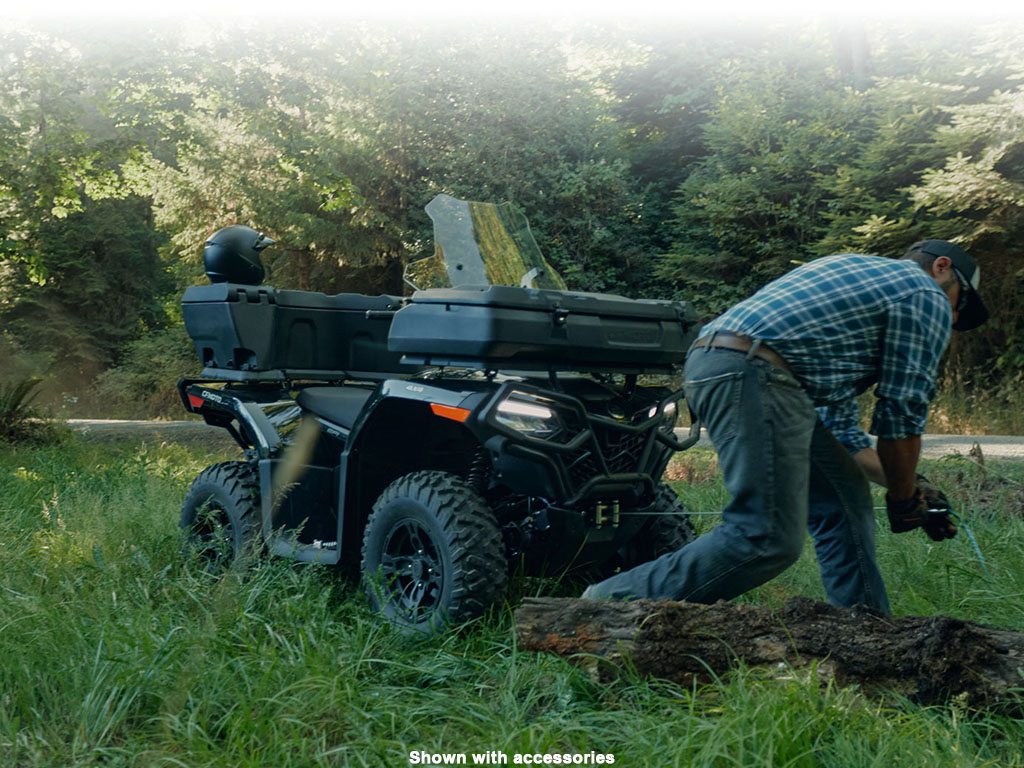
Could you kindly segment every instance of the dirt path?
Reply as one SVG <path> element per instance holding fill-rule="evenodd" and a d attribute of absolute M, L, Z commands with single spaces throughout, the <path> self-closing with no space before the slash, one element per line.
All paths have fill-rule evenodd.
<path fill-rule="evenodd" d="M 129 439 L 177 442 L 205 446 L 216 449 L 237 449 L 237 445 L 225 430 L 209 426 L 200 420 L 177 421 L 121 420 L 91 419 L 70 419 L 66 422 L 70 428 L 87 439 L 100 441 Z"/>

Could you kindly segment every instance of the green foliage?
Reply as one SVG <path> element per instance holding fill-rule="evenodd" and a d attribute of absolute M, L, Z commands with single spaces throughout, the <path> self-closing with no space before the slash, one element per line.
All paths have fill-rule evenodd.
<path fill-rule="evenodd" d="M 169 108 L 156 109 L 149 84 L 126 80 L 119 85 L 121 119 L 139 124 L 156 111 L 163 125 L 124 170 L 132 188 L 152 199 L 158 225 L 170 234 L 173 257 L 184 260 L 186 280 L 196 275 L 202 242 L 217 227 L 239 221 L 267 231 L 282 244 L 266 254 L 277 283 L 324 290 L 398 290 L 401 265 L 409 258 L 429 252 L 429 226 L 421 207 L 440 190 L 471 199 L 515 202 L 526 209 L 556 261 L 578 263 L 581 279 L 595 286 L 609 286 L 632 274 L 638 254 L 623 241 L 641 201 L 623 163 L 606 158 L 604 148 L 614 141 L 614 128 L 601 122 L 603 104 L 587 83 L 571 74 L 556 35 L 526 35 L 482 28 L 470 39 L 443 25 L 419 31 L 335 30 L 304 36 L 254 34 L 241 49 L 234 34 L 214 33 L 206 43 L 158 53 L 191 74 L 193 81 Z M 455 66 L 438 67 L 435 50 L 445 47 Z"/>
<path fill-rule="evenodd" d="M 953 344 L 953 364 L 977 371 L 979 380 L 1015 376 L 1024 366 L 1024 326 L 1019 315 L 1024 151 L 1019 26 L 851 23 L 663 24 L 512 25 L 504 22 L 333 25 L 302 23 L 280 29 L 235 21 L 194 30 L 67 24 L 2 32 L 0 115 L 0 313 L 6 338 L 75 391 L 104 370 L 134 358 L 136 340 L 174 324 L 166 311 L 185 286 L 202 280 L 201 245 L 217 227 L 240 222 L 267 232 L 280 243 L 265 253 L 273 284 L 329 292 L 402 292 L 401 271 L 409 260 L 432 252 L 430 222 L 421 209 L 439 191 L 470 200 L 513 202 L 525 212 L 541 250 L 573 288 L 689 299 L 711 316 L 800 262 L 828 253 L 853 251 L 896 255 L 921 237 L 943 237 L 967 244 L 983 265 L 984 291 L 997 311 L 992 324 Z M 174 352 L 168 370 L 181 368 Z"/>
<path fill-rule="evenodd" d="M 33 392 L 40 383 L 39 379 L 28 378 L 7 384 L 0 383 L 0 439 L 13 442 L 24 439 L 26 435 L 30 433 L 30 420 L 37 416 L 30 406 L 37 393 Z"/>
<path fill-rule="evenodd" d="M 416 641 L 392 633 L 367 608 L 360 592 L 326 568 L 260 561 L 246 574 L 217 579 L 182 558 L 176 516 L 189 482 L 203 466 L 221 458 L 174 445 L 150 446 L 71 443 L 60 448 L 0 450 L 0 592 L 0 763 L 26 767 L 115 765 L 263 766 L 404 765 L 410 751 L 613 752 L 617 765 L 1022 766 L 1024 728 L 1017 718 L 966 711 L 957 703 L 925 709 L 902 700 L 874 698 L 809 672 L 742 670 L 691 689 L 630 676 L 602 685 L 587 670 L 554 656 L 522 653 L 512 640 L 511 611 L 506 608 L 446 638 Z M 963 537 L 935 546 L 923 536 L 892 536 L 881 524 L 878 535 L 884 569 L 898 613 L 938 612 L 1020 630 L 1024 622 L 1019 599 L 1024 582 L 1019 465 L 995 468 L 1006 480 L 961 459 L 929 464 L 926 474 L 954 493 L 957 506 L 968 513 L 992 574 L 986 578 Z M 792 594 L 820 594 L 820 582 L 809 546 L 798 565 L 748 599 L 774 606 Z M 716 478 L 679 487 L 693 509 L 718 512 L 723 488 Z M 549 582 L 521 582 L 516 587 L 522 594 L 553 593 L 561 588 Z"/>
<path fill-rule="evenodd" d="M 176 383 L 183 377 L 197 375 L 199 365 L 193 345 L 181 324 L 175 325 L 146 334 L 127 344 L 119 363 L 97 376 L 94 389 L 89 396 L 102 405 L 103 412 L 109 417 L 138 418 L 177 416 L 182 412 Z"/>
<path fill-rule="evenodd" d="M 911 242 L 941 235 L 934 229 L 935 217 L 916 211 L 907 190 L 927 168 L 941 162 L 942 150 L 934 142 L 935 131 L 949 119 L 942 106 L 963 98 L 964 87 L 925 82 L 912 78 L 883 78 L 859 97 L 862 103 L 862 128 L 857 144 L 831 180 L 832 196 L 823 214 L 827 229 L 812 249 L 818 255 L 841 252 L 858 252 L 899 256 Z"/>
<path fill-rule="evenodd" d="M 157 323 L 158 298 L 172 287 L 157 256 L 155 233 L 148 201 L 129 197 L 120 175 L 120 165 L 128 156 L 128 146 L 106 111 L 106 79 L 116 55 L 97 47 L 39 31 L 14 30 L 2 32 L 0 70 L 6 87 L 0 93 L 0 268 L 0 319 L 11 342 L 37 358 L 36 373 L 44 373 L 70 390 L 76 390 L 116 359 L 123 344 Z"/>
<path fill-rule="evenodd" d="M 3 316 L 11 333 L 26 347 L 50 351 L 54 356 L 53 367 L 62 374 L 76 379 L 94 375 L 117 359 L 124 345 L 146 330 L 157 327 L 164 321 L 159 299 L 172 286 L 157 255 L 157 241 L 146 202 L 134 197 L 122 200 L 83 201 L 81 211 L 41 225 L 37 236 L 42 250 L 39 261 L 49 277 L 37 284 L 23 276 L 17 283 L 13 301 Z"/>
<path fill-rule="evenodd" d="M 635 281 L 644 256 L 632 242 L 631 230 L 643 201 L 623 161 L 615 155 L 615 126 L 603 120 L 608 108 L 586 79 L 570 68 L 569 56 L 557 33 L 483 26 L 468 38 L 449 25 L 440 25 L 416 33 L 390 34 L 375 44 L 352 44 L 354 69 L 340 78 L 349 85 L 346 110 L 337 120 L 359 136 L 346 159 L 353 185 L 378 214 L 396 225 L 403 245 L 394 249 L 401 258 L 430 252 L 430 228 L 420 208 L 439 191 L 464 199 L 514 203 L 526 213 L 541 248 L 559 270 L 574 275 L 577 288 L 609 288 Z M 453 65 L 438 66 L 436 50 L 445 49 Z"/>
<path fill-rule="evenodd" d="M 733 290 L 712 292 L 709 298 L 730 303 L 787 270 L 793 260 L 803 261 L 813 255 L 813 246 L 824 234 L 823 212 L 831 201 L 830 180 L 855 147 L 863 112 L 862 97 L 846 88 L 823 67 L 824 52 L 815 51 L 812 40 L 801 40 L 802 56 L 791 55 L 768 65 L 756 59 L 727 71 L 719 87 L 721 94 L 704 133 L 709 155 L 694 165 L 680 188 L 674 214 L 675 244 L 660 265 L 660 274 L 682 288 L 682 295 L 701 294 L 710 281 Z M 722 310 L 701 296 L 702 309 Z"/>
<path fill-rule="evenodd" d="M 36 31 L 5 31 L 0 34 L 0 50 L 5 51 L 0 63 L 0 77 L 6 85 L 0 92 L 0 204 L 0 258 L 23 263 L 30 281 L 41 282 L 50 274 L 40 230 L 84 209 L 85 201 L 123 195 L 116 168 L 122 157 L 107 124 L 94 113 L 99 96 L 86 53 L 69 41 Z"/>
<path fill-rule="evenodd" d="M 1005 375 L 1024 371 L 1024 319 L 1018 309 L 1023 295 L 1021 278 L 1024 274 L 1024 252 L 1020 244 L 1024 238 L 1024 87 L 1009 91 L 999 91 L 983 103 L 962 105 L 951 110 L 952 123 L 938 132 L 938 144 L 949 153 L 942 166 L 928 169 L 911 192 L 917 206 L 942 218 L 943 230 L 966 245 L 980 259 L 987 303 L 993 313 L 992 320 L 976 333 L 984 342 L 966 358 L 968 362 L 984 367 L 991 358 L 990 348 L 996 350 L 996 370 Z"/>
<path fill-rule="evenodd" d="M 30 377 L 16 380 L 6 383 L 0 382 L 0 443 L 43 443 L 57 440 L 59 433 L 55 427 L 44 419 L 42 413 L 32 406 L 38 394 L 37 388 L 41 383 L 40 379 Z"/>

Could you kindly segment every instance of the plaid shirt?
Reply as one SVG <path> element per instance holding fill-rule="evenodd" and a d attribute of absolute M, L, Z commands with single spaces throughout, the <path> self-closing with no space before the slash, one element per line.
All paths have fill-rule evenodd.
<path fill-rule="evenodd" d="M 870 432 L 891 440 L 922 434 L 935 390 L 937 367 L 951 335 L 952 311 L 947 295 L 916 262 L 873 256 L 846 254 L 816 259 L 775 280 L 704 327 L 701 338 L 717 330 L 743 334 L 761 340 L 784 358 L 830 427 L 844 445 L 854 450 L 870 445 L 870 440 L 860 428 L 855 397 L 876 383 L 876 403 Z"/>

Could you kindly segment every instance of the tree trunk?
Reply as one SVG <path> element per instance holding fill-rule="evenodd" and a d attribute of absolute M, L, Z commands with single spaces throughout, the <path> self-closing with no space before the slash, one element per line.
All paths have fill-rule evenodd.
<path fill-rule="evenodd" d="M 868 72 L 869 50 L 865 26 L 863 22 L 850 19 L 841 22 L 835 22 L 832 33 L 832 41 L 838 66 L 848 82 L 855 90 L 864 91 L 870 86 L 871 82 Z"/>
<path fill-rule="evenodd" d="M 1024 696 L 1024 634 L 945 617 L 889 617 L 867 610 L 839 608 L 804 598 L 793 599 L 778 611 L 742 604 L 719 603 L 712 605 L 671 602 L 527 598 L 516 612 L 516 631 L 520 648 L 577 657 L 577 662 L 599 657 L 611 663 L 597 665 L 603 680 L 614 676 L 616 667 L 627 665 L 643 674 L 664 678 L 686 686 L 731 669 L 739 660 L 749 666 L 787 666 L 799 668 L 813 662 L 841 684 L 858 684 L 870 692 L 894 691 L 922 704 L 941 703 L 956 695 L 972 706 L 1020 711 Z"/>
<path fill-rule="evenodd" d="M 313 254 L 307 249 L 289 251 L 295 255 L 295 261 L 297 272 L 297 282 L 300 291 L 312 291 L 312 280 Z"/>

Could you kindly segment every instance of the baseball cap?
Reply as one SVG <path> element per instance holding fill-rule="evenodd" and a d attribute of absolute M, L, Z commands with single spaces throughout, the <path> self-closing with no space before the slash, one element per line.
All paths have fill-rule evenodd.
<path fill-rule="evenodd" d="M 918 242 L 911 246 L 907 253 L 922 252 L 934 257 L 946 256 L 951 260 L 953 268 L 961 275 L 961 291 L 966 293 L 966 297 L 961 299 L 964 303 L 953 326 L 954 330 L 965 331 L 973 329 L 983 324 L 989 317 L 989 312 L 978 292 L 980 281 L 980 269 L 975 260 L 960 246 L 944 240 L 932 239 Z"/>

